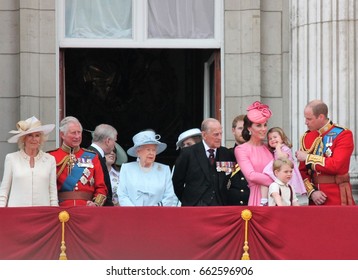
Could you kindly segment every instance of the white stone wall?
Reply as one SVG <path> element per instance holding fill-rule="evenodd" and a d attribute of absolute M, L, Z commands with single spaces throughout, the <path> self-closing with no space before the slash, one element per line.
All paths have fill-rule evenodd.
<path fill-rule="evenodd" d="M 19 17 L 20 13 L 19 8 L 19 1 L 9 0 L 2 0 L 0 3 L 0 83 L 0 117 L 1 121 L 0 130 L 0 174 L 2 179 L 3 167 L 3 163 L 5 156 L 8 152 L 17 150 L 17 146 L 13 144 L 8 144 L 7 140 L 9 137 L 8 131 L 14 128 L 14 120 L 18 120 L 20 113 L 19 99 L 20 91 L 20 50 Z"/>
<path fill-rule="evenodd" d="M 289 2 L 284 0 L 256 1 L 246 0 L 248 1 L 226 0 L 224 7 L 225 28 L 224 41 L 224 81 L 225 103 L 225 126 L 227 146 L 233 146 L 234 140 L 231 130 L 232 119 L 237 115 L 246 113 L 246 107 L 254 101 L 259 100 L 269 105 L 273 112 L 273 116 L 270 120 L 269 126 L 279 126 L 284 128 L 290 137 L 290 125 L 289 64 Z"/>
<path fill-rule="evenodd" d="M 340 0 L 328 1 L 322 6 L 322 1 L 314 0 L 306 1 L 292 0 L 291 13 L 292 38 L 291 47 L 291 83 L 290 88 L 292 99 L 292 109 L 291 113 L 292 127 L 299 127 L 291 131 L 295 139 L 307 129 L 304 124 L 303 110 L 309 100 L 321 99 L 329 106 L 329 116 L 332 121 L 346 127 L 350 128 L 355 136 L 358 122 L 357 107 L 358 90 L 357 85 L 358 76 L 357 65 L 358 7 L 355 0 Z M 355 150 L 352 157 L 350 174 L 354 184 L 358 184 L 358 165 L 357 158 L 358 144 L 357 137 L 355 137 Z M 296 141 L 295 146 L 299 146 Z"/>
<path fill-rule="evenodd" d="M 7 153 L 18 150 L 17 145 L 6 143 L 9 136 L 8 131 L 15 129 L 16 122 L 34 115 L 44 123 L 55 123 L 56 119 L 56 57 L 55 0 L 0 0 L 0 7 L 0 116 L 1 120 L 0 133 L 0 173 L 1 179 L 3 172 L 3 162 Z M 44 150 L 55 148 L 55 132 L 52 132 Z"/>

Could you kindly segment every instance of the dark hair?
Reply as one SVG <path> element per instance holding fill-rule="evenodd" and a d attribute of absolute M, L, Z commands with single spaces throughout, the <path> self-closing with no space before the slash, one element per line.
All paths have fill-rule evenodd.
<path fill-rule="evenodd" d="M 248 129 L 248 128 L 252 126 L 253 122 L 248 119 L 247 115 L 245 115 L 244 120 L 244 125 L 242 133 L 242 136 L 245 141 L 249 141 L 251 137 L 250 133 Z"/>
<path fill-rule="evenodd" d="M 246 115 L 240 115 L 236 116 L 233 120 L 232 124 L 232 128 L 236 128 L 237 122 L 239 121 L 243 121 L 245 116 Z"/>
<path fill-rule="evenodd" d="M 113 149 L 113 151 L 115 155 L 115 160 L 113 164 L 112 165 L 113 168 L 117 171 L 119 171 L 121 166 L 116 164 L 117 158 L 117 150 L 115 146 Z"/>

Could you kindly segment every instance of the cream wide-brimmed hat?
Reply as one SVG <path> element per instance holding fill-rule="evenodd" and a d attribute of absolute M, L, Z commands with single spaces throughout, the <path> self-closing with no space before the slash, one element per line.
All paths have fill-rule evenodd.
<path fill-rule="evenodd" d="M 180 148 L 183 142 L 184 141 L 189 138 L 191 137 L 200 136 L 202 135 L 200 129 L 196 128 L 192 128 L 192 129 L 187 130 L 183 132 L 179 135 L 178 140 L 176 144 L 177 150 Z"/>
<path fill-rule="evenodd" d="M 132 141 L 133 139 L 134 146 L 130 148 L 127 150 L 127 154 L 133 157 L 137 157 L 136 151 L 138 147 L 149 144 L 153 144 L 157 145 L 157 154 L 159 154 L 164 151 L 167 147 L 167 144 L 161 142 L 158 140 L 162 137 L 158 134 L 155 134 L 155 132 L 150 130 L 148 130 L 140 132 L 133 136 Z"/>
<path fill-rule="evenodd" d="M 33 117 L 23 120 L 20 121 L 16 124 L 17 130 L 13 130 L 9 131 L 9 133 L 14 134 L 16 134 L 15 135 L 9 138 L 8 141 L 10 143 L 17 143 L 18 139 L 23 136 L 29 134 L 37 132 L 41 132 L 45 135 L 47 135 L 54 129 L 55 125 L 56 124 L 52 124 L 42 125 L 40 121 L 34 116 Z"/>

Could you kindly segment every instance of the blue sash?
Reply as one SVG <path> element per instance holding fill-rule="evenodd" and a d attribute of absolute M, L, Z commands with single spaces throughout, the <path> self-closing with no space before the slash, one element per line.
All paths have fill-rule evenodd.
<path fill-rule="evenodd" d="M 334 127 L 323 137 L 322 142 L 323 145 L 322 154 L 319 155 L 324 155 L 327 149 L 328 148 L 330 147 L 334 140 L 344 129 L 340 127 Z M 317 149 L 317 153 L 319 153 L 319 150 L 321 149 Z"/>
<path fill-rule="evenodd" d="M 68 175 L 62 186 L 61 191 L 65 192 L 68 191 L 73 191 L 73 189 L 76 184 L 81 177 L 85 168 L 86 167 L 79 167 L 77 163 L 76 163 L 72 169 L 71 172 L 72 173 Z M 81 157 L 81 158 L 85 158 L 92 159 L 94 158 L 96 154 L 92 152 L 84 152 Z"/>

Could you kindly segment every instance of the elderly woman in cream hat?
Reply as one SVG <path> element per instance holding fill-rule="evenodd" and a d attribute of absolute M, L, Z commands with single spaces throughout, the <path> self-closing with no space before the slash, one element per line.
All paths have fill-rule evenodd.
<path fill-rule="evenodd" d="M 134 145 L 127 151 L 127 155 L 138 158 L 136 161 L 122 164 L 120 172 L 118 194 L 119 204 L 122 206 L 176 206 L 178 201 L 173 189 L 171 174 L 169 166 L 155 162 L 156 156 L 165 150 L 167 145 L 159 141 L 161 135 L 155 134 L 154 130 L 145 130 L 134 135 L 133 140 Z"/>
<path fill-rule="evenodd" d="M 48 134 L 55 128 L 54 124 L 43 125 L 35 116 L 22 121 L 17 122 L 17 130 L 13 130 L 8 133 L 15 134 L 7 140 L 10 143 L 17 143 L 20 150 L 6 155 L 3 179 L 0 189 L 0 207 L 41 206 L 58 206 L 58 200 L 56 182 L 56 163 L 54 157 L 42 151 L 42 146 L 47 139 Z"/>
<path fill-rule="evenodd" d="M 263 172 L 265 166 L 273 160 L 273 155 L 267 146 L 265 142 L 268 129 L 268 121 L 272 114 L 269 106 L 258 101 L 256 101 L 247 108 L 247 114 L 244 119 L 244 127 L 242 133 L 243 138 L 246 142 L 240 145 L 235 148 L 235 157 L 248 183 L 250 190 L 248 205 L 253 206 L 267 205 L 268 200 L 267 197 L 262 197 L 261 187 L 267 188 L 273 181 L 270 176 Z"/>
<path fill-rule="evenodd" d="M 192 128 L 181 133 L 178 137 L 178 139 L 176 144 L 177 150 L 183 148 L 191 146 L 201 141 L 202 139 L 202 134 L 200 129 L 198 128 Z"/>

